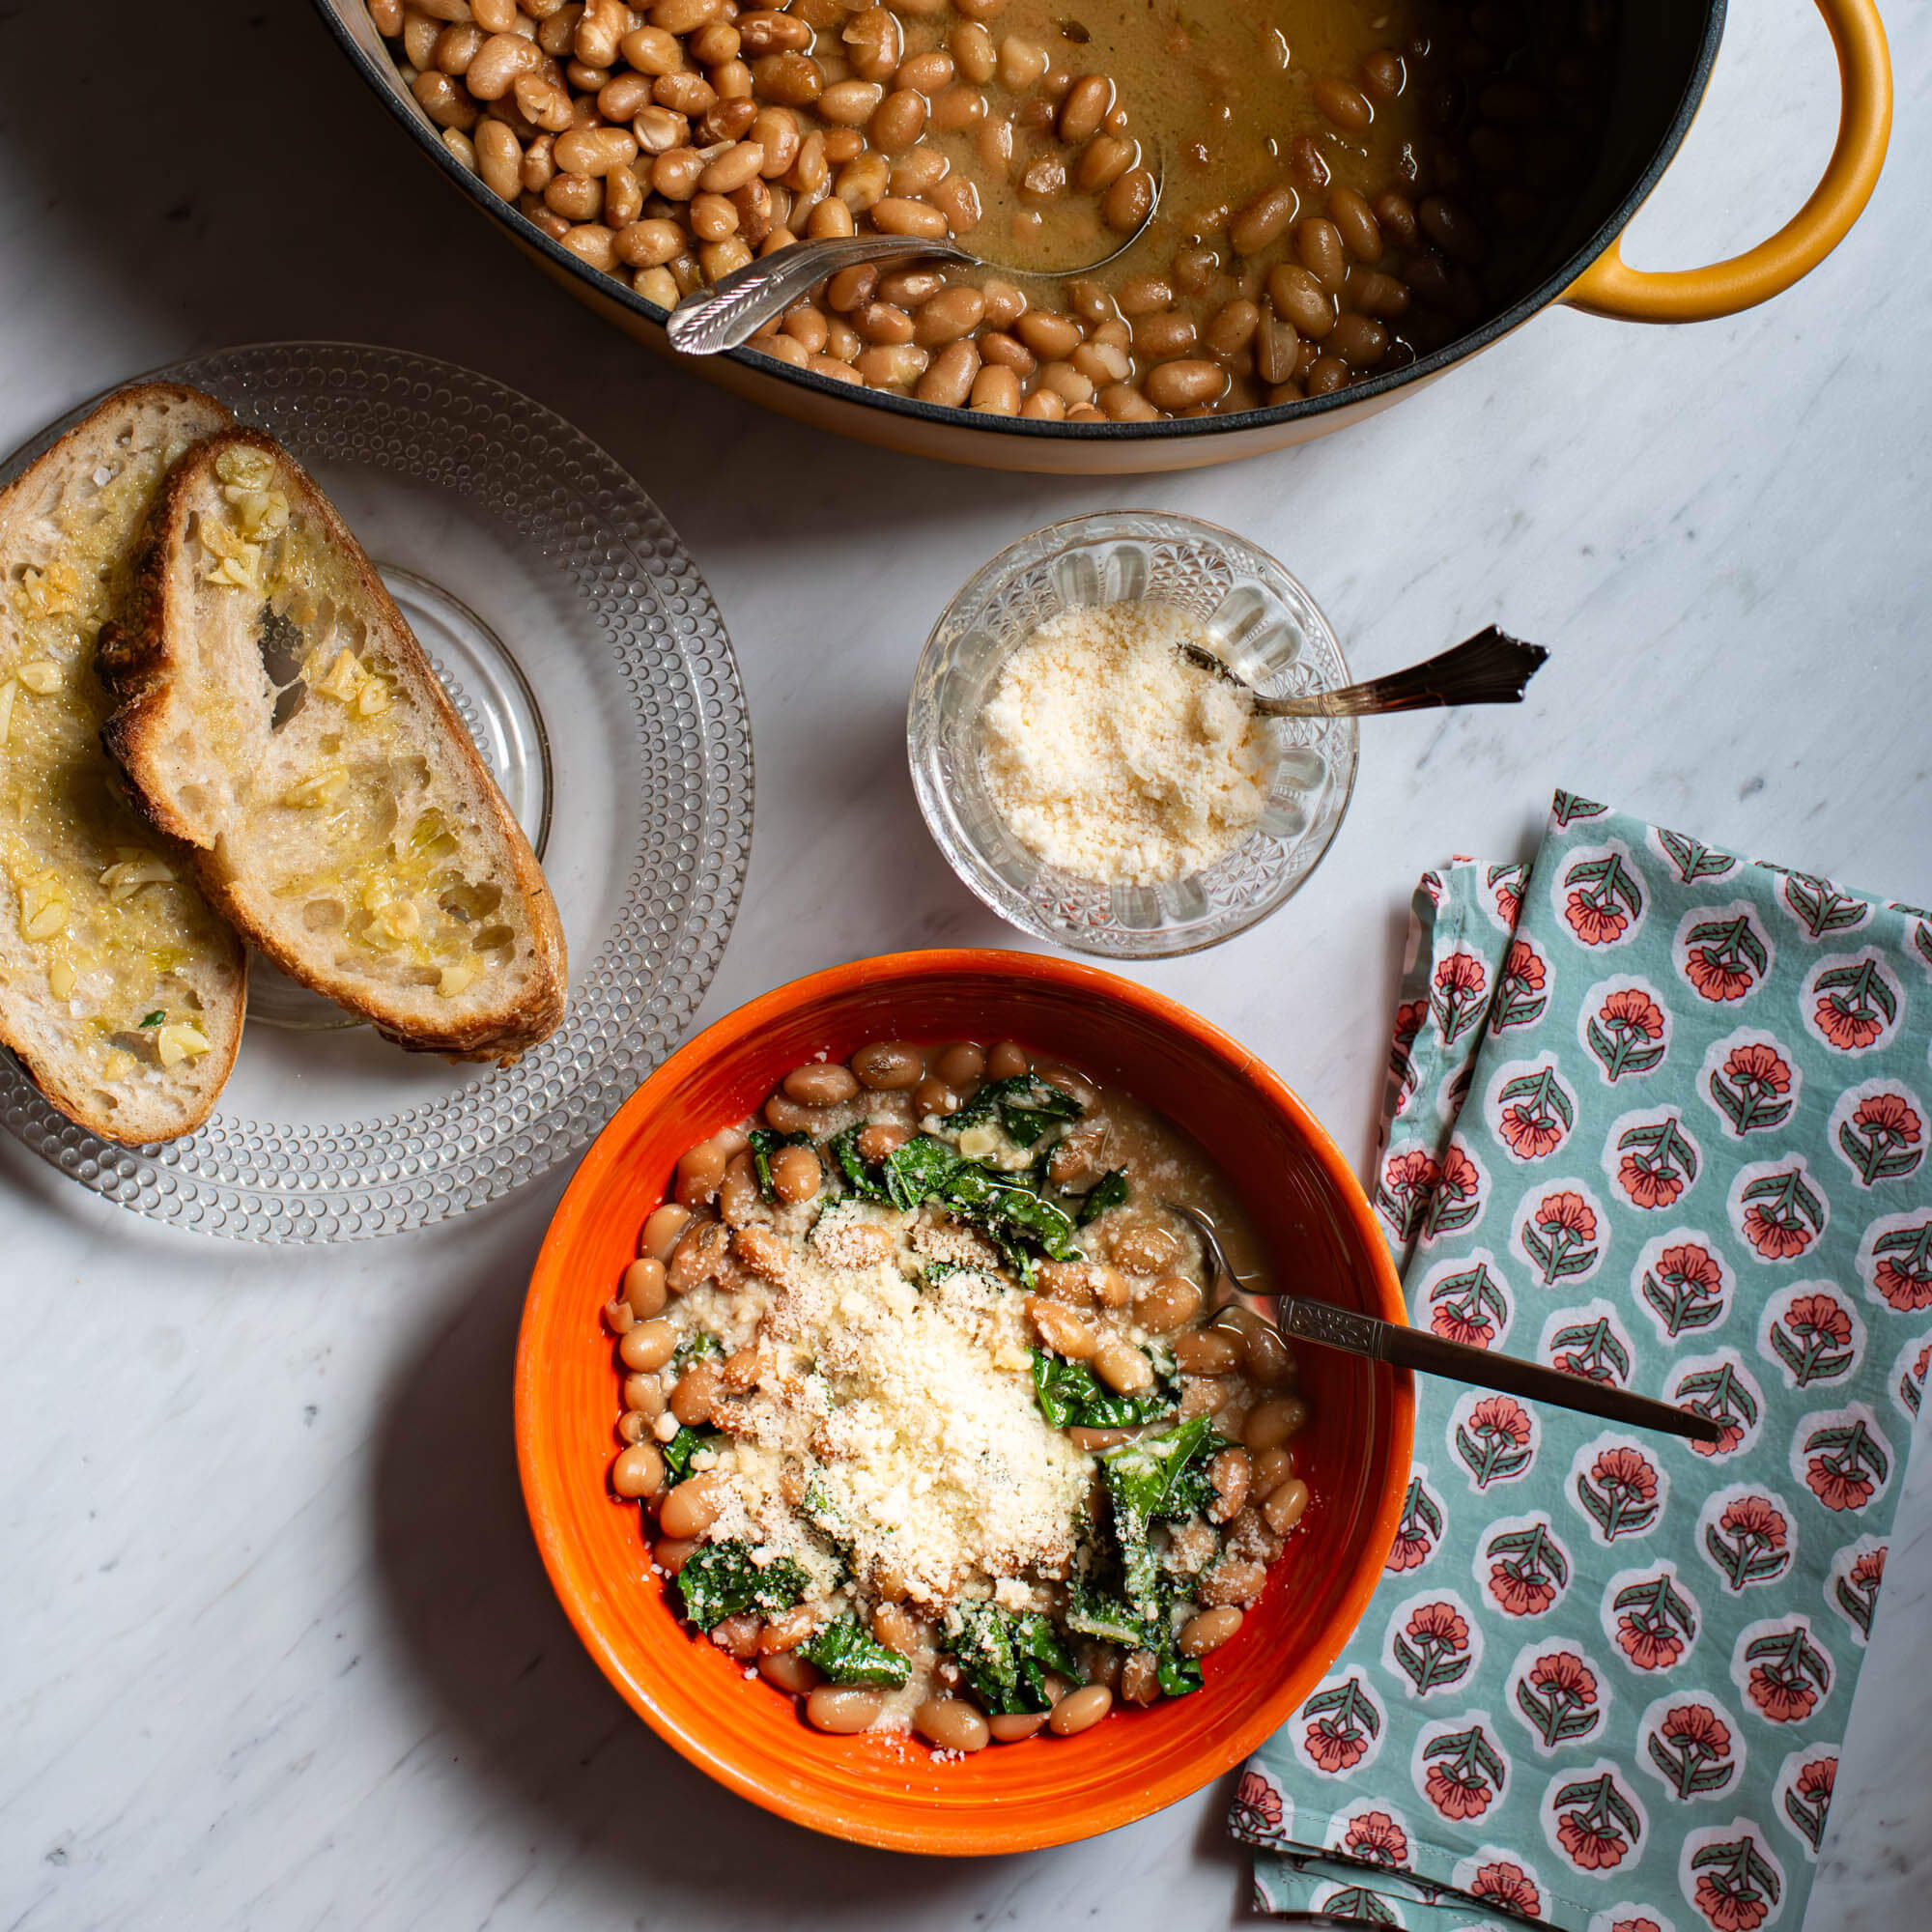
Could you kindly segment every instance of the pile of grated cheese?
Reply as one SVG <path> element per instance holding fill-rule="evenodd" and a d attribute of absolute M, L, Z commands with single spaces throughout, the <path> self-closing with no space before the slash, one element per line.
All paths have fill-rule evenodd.
<path fill-rule="evenodd" d="M 1069 610 L 1042 626 L 1009 658 L 982 720 L 982 768 L 994 804 L 1019 841 L 1046 864 L 1097 882 L 1147 886 L 1175 880 L 1211 866 L 1250 837 L 1266 805 L 1267 749 L 1248 695 L 1182 658 L 1175 647 L 1183 638 L 1212 650 L 1213 639 L 1191 612 L 1160 603 L 1125 602 Z"/>
<path fill-rule="evenodd" d="M 936 1609 L 978 1585 L 1064 1573 L 1073 1557 L 1074 1524 L 1093 1484 L 1092 1459 L 1044 1423 L 1035 1400 L 1020 1303 L 993 1275 L 956 1262 L 936 1280 L 907 1277 L 950 1232 L 916 1216 L 839 1204 L 827 1208 L 776 1285 L 758 1331 L 760 1378 L 728 1421 L 737 1440 L 718 1457 L 718 1466 L 731 1478 L 732 1502 L 715 1534 L 746 1536 L 759 1551 L 808 1558 L 810 1535 L 786 1492 L 785 1470 L 809 1471 L 815 1515 L 835 1524 L 858 1577 Z M 848 1241 L 849 1224 L 886 1227 L 899 1244 L 889 1259 Z"/>

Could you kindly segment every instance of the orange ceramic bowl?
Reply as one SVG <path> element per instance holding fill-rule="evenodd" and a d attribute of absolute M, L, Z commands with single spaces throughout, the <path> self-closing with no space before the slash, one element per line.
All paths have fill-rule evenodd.
<path fill-rule="evenodd" d="M 1125 1088 L 1194 1134 L 1232 1179 L 1271 1255 L 1277 1279 L 1299 1293 L 1403 1321 L 1397 1278 L 1363 1194 L 1335 1145 L 1284 1083 L 1231 1038 L 1177 1004 L 1118 977 L 1067 960 L 995 951 L 939 951 L 865 959 L 782 985 L 726 1017 L 683 1047 L 622 1108 L 583 1159 L 554 1218 L 527 1293 L 516 1373 L 516 1430 L 526 1506 L 555 1591 L 590 1653 L 632 1707 L 685 1757 L 746 1798 L 810 1828 L 869 1845 L 936 1855 L 1009 1853 L 1084 1838 L 1152 1813 L 1232 1767 L 1293 1714 L 1355 1631 L 1384 1563 L 1408 1478 L 1414 1394 L 1407 1375 L 1331 1352 L 1304 1350 L 1302 1378 L 1315 1416 L 1297 1446 L 1314 1502 L 1236 1638 L 1207 1661 L 1205 1690 L 1144 1711 L 1122 1710 L 1075 1739 L 1042 1737 L 944 1764 L 897 1738 L 824 1736 L 807 1727 L 793 1699 L 756 1679 L 682 1625 L 650 1565 L 639 1510 L 607 1492 L 619 1382 L 600 1316 L 682 1151 L 758 1105 L 785 1071 L 822 1050 L 841 1060 L 869 1039 L 1012 1037 Z"/>

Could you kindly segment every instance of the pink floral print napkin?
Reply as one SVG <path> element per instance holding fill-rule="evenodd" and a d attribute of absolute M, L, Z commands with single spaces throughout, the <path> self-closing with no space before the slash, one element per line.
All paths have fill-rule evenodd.
<path fill-rule="evenodd" d="M 1414 1469 L 1383 1584 L 1338 1665 L 1241 1775 L 1230 1828 L 1255 1848 L 1258 1909 L 1445 1932 L 1538 1921 L 1578 1932 L 1747 1932 L 1802 1919 L 1932 1350 L 1932 1168 L 1927 1168 L 1932 915 L 1723 852 L 1562 791 L 1533 867 L 1460 861 L 1422 880 L 1391 1056 L 1386 1132 L 1372 1190 L 1420 1325 L 1699 1408 L 1722 1426 L 1715 1451 L 1437 1380 L 1420 1385 Z"/>

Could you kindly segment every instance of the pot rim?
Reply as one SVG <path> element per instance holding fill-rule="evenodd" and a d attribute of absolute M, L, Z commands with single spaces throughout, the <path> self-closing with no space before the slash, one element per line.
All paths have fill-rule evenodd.
<path fill-rule="evenodd" d="M 1565 261 L 1508 308 L 1415 362 L 1322 396 L 1229 414 L 1142 422 L 1069 423 L 966 412 L 833 380 L 741 347 L 723 354 L 753 377 L 795 385 L 805 391 L 944 430 L 1026 440 L 1081 443 L 1185 440 L 1310 421 L 1425 382 L 1496 342 L 1554 301 L 1613 244 L 1679 153 L 1707 90 L 1724 29 L 1728 0 L 1707 0 L 1706 25 L 1679 101 L 1651 159 L 1611 213 Z M 314 0 L 315 7 L 347 57 L 417 147 L 491 219 L 504 226 L 511 238 L 599 297 L 662 330 L 668 312 L 584 262 L 544 233 L 458 161 L 426 120 L 349 31 L 337 9 L 358 0 Z"/>

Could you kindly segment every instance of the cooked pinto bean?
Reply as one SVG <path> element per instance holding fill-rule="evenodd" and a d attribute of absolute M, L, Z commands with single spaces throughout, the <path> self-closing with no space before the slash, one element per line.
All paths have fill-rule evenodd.
<path fill-rule="evenodd" d="M 1180 1240 L 1171 1230 L 1142 1214 L 1123 1216 L 1115 1224 L 1108 1237 L 1108 1251 L 1113 1261 L 1122 1268 L 1137 1274 L 1154 1274 L 1173 1264 L 1180 1252 Z"/>
<path fill-rule="evenodd" d="M 687 1369 L 670 1393 L 669 1411 L 684 1426 L 694 1428 L 711 1422 L 723 1382 L 723 1369 L 713 1361 L 699 1361 Z"/>
<path fill-rule="evenodd" d="M 638 1498 L 653 1494 L 664 1481 L 665 1465 L 659 1450 L 651 1443 L 639 1441 L 621 1452 L 611 1466 L 611 1486 L 617 1495 L 628 1498 Z"/>
<path fill-rule="evenodd" d="M 914 1617 L 897 1604 L 886 1603 L 875 1606 L 871 1618 L 871 1633 L 876 1641 L 902 1656 L 910 1658 L 916 1655 L 920 1646 L 920 1628 Z"/>
<path fill-rule="evenodd" d="M 715 1139 L 698 1144 L 680 1157 L 677 1163 L 677 1198 L 683 1206 L 694 1208 L 707 1205 L 714 1199 L 727 1164 L 726 1152 Z"/>
<path fill-rule="evenodd" d="M 702 1284 L 719 1278 L 726 1264 L 730 1245 L 730 1232 L 719 1221 L 707 1220 L 695 1225 L 678 1246 L 667 1266 L 668 1286 L 672 1293 L 682 1295 Z"/>
<path fill-rule="evenodd" d="M 866 1088 L 883 1092 L 902 1091 L 916 1086 L 924 1073 L 923 1056 L 918 1049 L 899 1042 L 889 1041 L 871 1043 L 862 1047 L 851 1057 L 852 1069 Z"/>
<path fill-rule="evenodd" d="M 1070 1360 L 1091 1360 L 1100 1345 L 1100 1337 L 1091 1321 L 1069 1309 L 1061 1301 L 1037 1295 L 1028 1297 L 1025 1306 L 1026 1312 L 1036 1330 L 1047 1347 Z"/>
<path fill-rule="evenodd" d="M 877 1163 L 914 1137 L 911 1126 L 897 1122 L 875 1122 L 862 1129 L 856 1140 L 857 1151 L 868 1161 Z"/>
<path fill-rule="evenodd" d="M 775 1151 L 770 1159 L 773 1190 L 781 1202 L 789 1207 L 816 1198 L 822 1184 L 822 1167 L 817 1155 L 811 1149 L 801 1147 L 785 1147 Z"/>
<path fill-rule="evenodd" d="M 883 1707 L 883 1692 L 874 1689 L 820 1684 L 810 1691 L 805 1707 L 807 1720 L 822 1732 L 844 1735 L 865 1731 L 876 1720 Z"/>
<path fill-rule="evenodd" d="M 1261 253 L 1284 232 L 1293 218 L 1298 205 L 1298 198 L 1293 186 L 1282 184 L 1264 190 L 1241 210 L 1230 226 L 1230 242 L 1237 254 L 1249 256 Z"/>
<path fill-rule="evenodd" d="M 1229 1375 L 1239 1367 L 1242 1357 L 1241 1344 L 1236 1337 L 1209 1328 L 1187 1331 L 1177 1337 L 1174 1346 L 1178 1364 L 1186 1373 L 1197 1376 L 1217 1377 Z"/>
<path fill-rule="evenodd" d="M 732 1228 L 742 1228 L 753 1219 L 761 1201 L 753 1160 L 749 1152 L 740 1152 L 732 1157 L 719 1187 L 717 1199 L 721 1221 Z"/>
<path fill-rule="evenodd" d="M 1295 1371 L 1294 1357 L 1287 1342 L 1271 1324 L 1263 1324 L 1247 1332 L 1243 1346 L 1244 1367 L 1253 1378 L 1266 1386 L 1280 1386 L 1293 1380 Z"/>
<path fill-rule="evenodd" d="M 782 1281 L 788 1268 L 789 1252 L 783 1239 L 769 1228 L 748 1226 L 739 1229 L 730 1239 L 733 1256 L 754 1274 L 768 1280 Z"/>
<path fill-rule="evenodd" d="M 625 1367 L 635 1372 L 654 1371 L 668 1361 L 677 1345 L 677 1332 L 668 1321 L 645 1321 L 628 1330 L 618 1341 L 618 1355 Z"/>
<path fill-rule="evenodd" d="M 1224 1605 L 1200 1612 L 1181 1627 L 1176 1646 L 1184 1656 L 1199 1658 L 1209 1654 L 1229 1641 L 1238 1630 L 1242 1621 L 1242 1611 L 1232 1605 Z"/>
<path fill-rule="evenodd" d="M 1093 1357 L 1097 1374 L 1110 1387 L 1122 1394 L 1139 1394 L 1152 1385 L 1152 1369 L 1146 1355 L 1131 1345 L 1110 1334 L 1098 1343 Z"/>
<path fill-rule="evenodd" d="M 1251 1467 L 1249 1456 L 1241 1449 L 1232 1448 L 1219 1453 L 1208 1465 L 1209 1481 L 1215 1492 L 1215 1500 L 1208 1510 L 1209 1520 L 1218 1522 L 1228 1522 L 1237 1515 L 1247 1500 L 1251 1480 Z"/>
<path fill-rule="evenodd" d="M 1284 1443 L 1304 1426 L 1308 1415 L 1308 1405 L 1297 1396 L 1271 1400 L 1258 1405 L 1247 1417 L 1243 1438 L 1250 1451 L 1262 1452 Z"/>
<path fill-rule="evenodd" d="M 1136 1318 L 1144 1327 L 1155 1334 L 1169 1334 L 1192 1321 L 1200 1312 L 1204 1299 L 1201 1288 L 1186 1276 L 1175 1274 L 1163 1277 L 1135 1302 Z"/>
<path fill-rule="evenodd" d="M 641 1258 L 628 1264 L 622 1279 L 621 1291 L 636 1317 L 640 1321 L 647 1320 L 662 1312 L 667 1300 L 666 1274 L 664 1264 L 652 1258 Z"/>
<path fill-rule="evenodd" d="M 1196 1587 L 1197 1600 L 1208 1606 L 1245 1605 L 1260 1596 L 1265 1584 L 1266 1573 L 1264 1564 L 1254 1561 L 1224 1559 L 1202 1577 Z"/>
<path fill-rule="evenodd" d="M 1058 1736 L 1068 1737 L 1090 1729 L 1108 1714 L 1113 1700 L 1113 1692 L 1105 1684 L 1091 1684 L 1070 1692 L 1056 1704 L 1048 1719 L 1049 1728 Z"/>
<path fill-rule="evenodd" d="M 1269 1528 L 1278 1535 L 1284 1535 L 1297 1523 L 1305 1511 L 1309 1500 L 1309 1486 L 1299 1478 L 1293 1478 L 1264 1498 L 1262 1505 L 1263 1515 Z"/>
<path fill-rule="evenodd" d="M 736 1658 L 740 1663 L 750 1663 L 757 1654 L 757 1637 L 759 1634 L 759 1620 L 746 1611 L 738 1611 L 738 1615 L 711 1625 L 711 1641 L 729 1658 Z"/>
<path fill-rule="evenodd" d="M 691 1476 L 669 1492 L 659 1513 L 660 1526 L 666 1535 L 674 1538 L 696 1538 L 715 1520 L 724 1506 L 724 1492 L 719 1479 L 708 1474 Z"/>
<path fill-rule="evenodd" d="M 760 1655 L 755 1665 L 759 1675 L 776 1688 L 795 1696 L 807 1695 L 821 1682 L 818 1670 L 805 1659 L 787 1651 Z"/>
<path fill-rule="evenodd" d="M 1151 1651 L 1136 1650 L 1129 1653 L 1124 1662 L 1119 1692 L 1124 1702 L 1138 1706 L 1152 1704 L 1161 1695 L 1157 1673 L 1157 1659 Z"/>
<path fill-rule="evenodd" d="M 1023 1741 L 1037 1734 L 1048 1722 L 1049 1714 L 1045 1712 L 992 1715 L 986 1720 L 992 1740 L 1003 1743 Z"/>
<path fill-rule="evenodd" d="M 983 1748 L 991 1737 L 985 1719 L 971 1703 L 959 1698 L 939 1697 L 925 1700 L 914 1711 L 912 1719 L 915 1730 L 938 1748 L 968 1753 Z"/>

